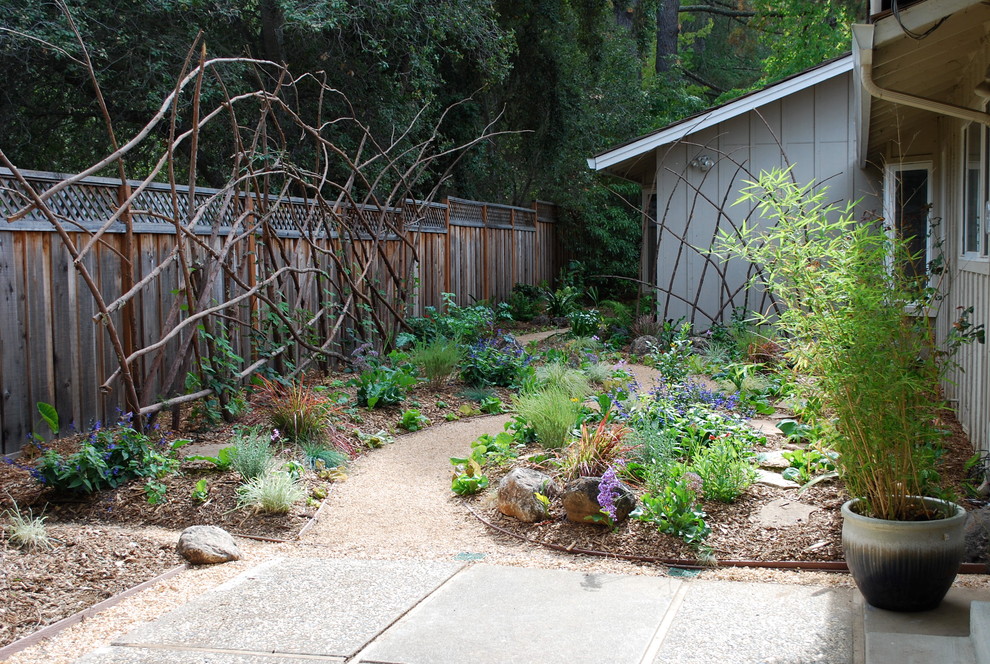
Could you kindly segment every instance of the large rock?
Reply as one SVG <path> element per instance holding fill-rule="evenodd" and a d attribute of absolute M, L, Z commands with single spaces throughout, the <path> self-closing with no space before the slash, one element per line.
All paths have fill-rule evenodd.
<path fill-rule="evenodd" d="M 549 516 L 547 506 L 544 502 L 536 498 L 535 494 L 539 493 L 550 498 L 559 493 L 559 488 L 548 475 L 529 468 L 519 467 L 511 471 L 500 481 L 497 493 L 497 506 L 500 512 L 524 522 L 532 523 L 546 520 Z"/>
<path fill-rule="evenodd" d="M 568 520 L 579 523 L 595 523 L 595 515 L 601 515 L 601 507 L 598 500 L 600 477 L 581 477 L 566 484 L 560 497 Z M 637 505 L 635 495 L 629 487 L 620 483 L 618 487 L 618 496 L 614 502 L 616 509 L 615 523 L 625 520 Z"/>
<path fill-rule="evenodd" d="M 965 529 L 965 543 L 966 547 L 964 561 L 968 562 L 990 564 L 990 507 L 985 507 L 968 513 Z"/>
<path fill-rule="evenodd" d="M 213 564 L 227 562 L 241 559 L 242 555 L 231 535 L 221 528 L 214 526 L 192 526 L 185 529 L 180 536 L 176 549 L 177 553 L 192 564 Z"/>
<path fill-rule="evenodd" d="M 655 336 L 649 335 L 644 335 L 636 338 L 632 343 L 630 349 L 630 353 L 639 356 L 648 355 L 659 347 L 659 341 Z"/>

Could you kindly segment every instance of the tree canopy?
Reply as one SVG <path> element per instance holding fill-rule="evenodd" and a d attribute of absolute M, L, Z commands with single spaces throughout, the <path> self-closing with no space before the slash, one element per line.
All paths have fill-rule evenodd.
<path fill-rule="evenodd" d="M 849 48 L 849 23 L 865 13 L 865 0 L 415 0 L 8 0 L 0 5 L 0 67 L 7 74 L 0 95 L 1 150 L 20 168 L 72 172 L 111 152 L 111 142 L 84 60 L 89 57 L 117 135 L 125 140 L 146 123 L 183 72 L 196 65 L 200 55 L 189 50 L 200 35 L 210 57 L 249 56 L 286 64 L 294 73 L 312 72 L 343 94 L 337 97 L 299 92 L 301 107 L 327 105 L 322 116 L 352 116 L 385 138 L 423 116 L 422 128 L 440 125 L 442 143 L 467 143 L 492 123 L 505 133 L 485 141 L 458 163 L 444 189 L 456 195 L 519 204 L 538 198 L 615 220 L 616 210 L 604 211 L 598 182 L 586 168 L 585 159 L 596 152 L 839 54 Z M 223 79 L 204 79 L 202 95 L 217 100 L 254 87 L 264 71 L 231 62 Z M 222 180 L 228 142 L 205 133 L 197 152 L 197 177 L 208 185 Z M 143 152 L 128 158 L 128 175 L 137 176 L 155 160 L 153 141 Z M 577 245 L 593 241 L 581 212 L 572 237 Z M 627 209 L 628 233 L 638 235 L 638 218 L 632 206 Z M 178 123 L 188 127 L 193 118 L 179 110 Z"/>

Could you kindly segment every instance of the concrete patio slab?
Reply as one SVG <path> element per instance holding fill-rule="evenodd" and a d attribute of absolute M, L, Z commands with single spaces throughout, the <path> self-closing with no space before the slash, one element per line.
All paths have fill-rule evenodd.
<path fill-rule="evenodd" d="M 292 558 L 269 561 L 252 569 L 153 622 L 131 631 L 112 645 L 169 645 L 206 650 L 222 650 L 335 657 L 350 656 L 462 568 L 460 564 L 429 561 L 389 561 Z"/>
<path fill-rule="evenodd" d="M 160 648 L 148 648 L 113 646 L 97 650 L 78 661 L 77 664 L 175 664 L 180 661 L 184 664 L 320 664 L 341 664 L 347 660 L 341 658 L 326 658 L 291 656 L 284 656 L 236 652 L 205 651 L 192 649 Z"/>
<path fill-rule="evenodd" d="M 931 664 L 935 663 L 952 664 L 976 664 L 973 644 L 968 637 L 907 634 L 867 633 L 866 640 L 867 664 Z"/>
<path fill-rule="evenodd" d="M 457 574 L 445 585 L 357 655 L 357 660 L 366 663 L 438 664 L 536 662 L 543 664 L 639 663 L 648 652 L 674 596 L 682 582 L 664 577 L 626 576 L 476 565 Z"/>
<path fill-rule="evenodd" d="M 854 609 L 852 591 L 845 588 L 693 580 L 687 583 L 687 592 L 654 662 L 658 664 L 709 664 L 713 662 L 730 662 L 736 664 L 850 664 L 853 660 L 852 622 Z"/>
<path fill-rule="evenodd" d="M 864 625 L 867 633 L 893 633 L 944 636 L 968 636 L 970 632 L 970 604 L 975 601 L 990 601 L 990 590 L 963 588 L 951 588 L 938 608 L 928 611 L 907 613 L 888 611 L 876 608 L 864 602 Z"/>

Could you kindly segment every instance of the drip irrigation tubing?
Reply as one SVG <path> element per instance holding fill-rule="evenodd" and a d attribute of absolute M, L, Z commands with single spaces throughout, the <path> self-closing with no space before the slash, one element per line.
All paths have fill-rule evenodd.
<path fill-rule="evenodd" d="M 686 569 L 711 569 L 717 567 L 745 567 L 790 570 L 809 570 L 833 572 L 848 572 L 848 567 L 845 561 L 766 561 L 744 560 L 718 560 L 714 565 L 704 565 L 695 560 L 678 559 L 607 552 L 537 541 L 499 526 L 485 519 L 470 506 L 465 503 L 465 507 L 483 524 L 496 531 L 522 541 L 554 550 L 568 553 L 620 559 L 636 562 L 645 562 Z M 959 570 L 960 574 L 988 574 L 988 565 L 978 563 L 962 563 Z"/>

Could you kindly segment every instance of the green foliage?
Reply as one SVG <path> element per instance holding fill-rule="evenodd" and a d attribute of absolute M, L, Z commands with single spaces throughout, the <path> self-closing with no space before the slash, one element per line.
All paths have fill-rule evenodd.
<path fill-rule="evenodd" d="M 542 299 L 542 295 L 537 287 L 521 283 L 517 283 L 513 288 L 508 304 L 510 313 L 513 320 L 522 321 L 529 321 L 541 313 L 543 308 Z"/>
<path fill-rule="evenodd" d="M 193 502 L 200 503 L 205 503 L 209 497 L 209 487 L 206 478 L 198 480 L 191 491 L 190 497 Z"/>
<path fill-rule="evenodd" d="M 690 337 L 690 324 L 684 322 L 668 340 L 663 335 L 658 339 L 659 345 L 650 356 L 651 363 L 658 371 L 665 382 L 670 383 L 681 383 L 687 378 L 689 365 L 688 359 L 693 351 L 692 343 Z"/>
<path fill-rule="evenodd" d="M 571 327 L 571 332 L 574 336 L 581 337 L 590 337 L 598 334 L 602 325 L 603 321 L 601 314 L 597 310 L 594 309 L 590 310 L 579 310 L 570 313 L 567 317 Z"/>
<path fill-rule="evenodd" d="M 475 494 L 485 489 L 489 484 L 489 480 L 487 476 L 483 475 L 474 475 L 463 474 L 455 476 L 452 480 L 451 489 L 455 494 L 463 496 Z"/>
<path fill-rule="evenodd" d="M 656 493 L 645 493 L 640 498 L 642 507 L 633 514 L 635 518 L 655 525 L 660 532 L 670 534 L 681 538 L 687 543 L 697 545 L 702 543 L 711 532 L 705 520 L 706 514 L 696 504 L 696 495 L 688 479 L 683 478 L 665 486 Z"/>
<path fill-rule="evenodd" d="M 117 487 L 134 478 L 160 478 L 177 470 L 179 463 L 174 454 L 188 440 L 177 440 L 170 443 L 164 436 L 156 442 L 133 429 L 125 419 L 115 428 L 95 428 L 80 445 L 79 450 L 66 458 L 60 453 L 50 449 L 45 451 L 32 474 L 37 481 L 58 491 L 89 493 Z"/>
<path fill-rule="evenodd" d="M 442 386 L 456 370 L 463 356 L 463 351 L 456 342 L 438 336 L 429 341 L 421 341 L 416 343 L 410 356 L 410 360 L 419 368 L 431 387 L 436 388 Z"/>
<path fill-rule="evenodd" d="M 214 394 L 197 403 L 193 413 L 202 416 L 209 424 L 216 425 L 222 420 L 231 420 L 244 412 L 248 408 L 236 375 L 244 360 L 234 351 L 224 325 L 218 324 L 218 329 L 215 334 L 208 333 L 203 325 L 197 327 L 200 338 L 211 352 L 203 354 L 200 359 L 200 370 L 198 374 L 190 372 L 186 377 L 185 386 L 188 391 L 195 391 L 205 388 L 212 389 Z"/>
<path fill-rule="evenodd" d="M 834 451 L 823 451 L 810 448 L 808 449 L 798 449 L 790 451 L 783 451 L 782 456 L 790 463 L 790 467 L 783 471 L 782 476 L 786 479 L 803 483 L 807 482 L 818 475 L 835 471 L 835 462 L 838 456 Z"/>
<path fill-rule="evenodd" d="M 537 368 L 534 377 L 534 381 L 537 389 L 550 389 L 562 391 L 573 398 L 584 399 L 591 391 L 587 376 L 580 370 L 569 368 L 562 362 L 550 362 Z"/>
<path fill-rule="evenodd" d="M 505 410 L 504 404 L 498 396 L 493 395 L 483 398 L 480 402 L 478 408 L 482 413 L 494 415 L 503 413 Z"/>
<path fill-rule="evenodd" d="M 489 434 L 483 434 L 471 443 L 471 449 L 468 457 L 451 457 L 449 462 L 462 472 L 475 464 L 479 469 L 489 465 L 502 465 L 518 456 L 517 448 L 519 443 L 513 433 L 507 429 L 495 435 Z"/>
<path fill-rule="evenodd" d="M 746 454 L 733 441 L 724 436 L 717 439 L 709 446 L 698 451 L 690 466 L 690 470 L 695 472 L 701 478 L 703 495 L 706 499 L 729 503 L 733 502 L 751 485 L 755 478 L 755 471 Z"/>
<path fill-rule="evenodd" d="M 256 511 L 274 514 L 284 514 L 289 512 L 293 504 L 306 498 L 306 493 L 303 487 L 287 472 L 269 469 L 265 472 L 248 480 L 237 489 L 238 498 L 237 505 L 238 509 L 250 508 Z"/>
<path fill-rule="evenodd" d="M 359 430 L 355 430 L 355 434 L 361 443 L 371 448 L 379 448 L 395 442 L 395 438 L 384 429 L 372 434 L 367 434 Z"/>
<path fill-rule="evenodd" d="M 813 393 L 805 383 L 802 395 L 821 399 L 822 405 L 836 416 L 829 423 L 828 444 L 838 452 L 838 472 L 851 496 L 863 498 L 869 515 L 887 519 L 903 516 L 910 502 L 907 497 L 934 491 L 935 459 L 930 445 L 942 435 L 936 424 L 940 379 L 951 366 L 951 355 L 963 343 L 977 340 L 983 330 L 961 325 L 963 333 L 941 349 L 930 347 L 935 335 L 931 326 L 944 293 L 903 269 L 912 259 L 905 241 L 890 238 L 882 228 L 860 221 L 852 203 L 842 207 L 827 203 L 827 191 L 793 183 L 789 170 L 766 173 L 744 190 L 742 200 L 755 204 L 763 217 L 773 222 L 764 231 L 745 224 L 739 236 L 722 236 L 721 248 L 763 267 L 764 284 L 785 308 L 773 324 L 789 342 L 789 353 L 797 370 L 813 378 Z M 904 314 L 913 310 L 929 313 L 919 316 Z"/>
<path fill-rule="evenodd" d="M 47 425 L 54 436 L 58 435 L 60 427 L 58 414 L 56 409 L 51 405 L 40 401 L 37 405 L 39 413 Z"/>
<path fill-rule="evenodd" d="M 232 446 L 227 446 L 218 451 L 217 456 L 199 455 L 193 455 L 185 457 L 185 461 L 205 461 L 212 464 L 220 471 L 224 472 L 231 469 L 236 455 L 236 447 Z"/>
<path fill-rule="evenodd" d="M 7 537 L 11 543 L 23 549 L 34 550 L 51 548 L 50 537 L 44 522 L 47 517 L 43 515 L 35 516 L 30 507 L 23 511 L 13 500 L 13 507 L 4 511 L 3 515 L 9 522 Z"/>
<path fill-rule="evenodd" d="M 483 304 L 461 307 L 454 302 L 454 293 L 441 293 L 443 304 L 440 308 L 426 307 L 424 317 L 412 318 L 407 321 L 420 341 L 433 342 L 452 339 L 454 343 L 470 344 L 493 332 L 496 315 L 492 308 Z"/>
<path fill-rule="evenodd" d="M 232 442 L 235 449 L 231 466 L 233 470 L 239 474 L 244 481 L 249 481 L 265 473 L 271 469 L 274 463 L 274 455 L 271 449 L 271 439 L 269 433 L 258 428 L 240 428 L 235 430 Z"/>
<path fill-rule="evenodd" d="M 580 290 L 571 286 L 565 286 L 555 290 L 549 289 L 545 289 L 543 295 L 546 305 L 546 312 L 551 318 L 566 317 L 578 310 L 580 297 Z"/>
<path fill-rule="evenodd" d="M 150 479 L 145 482 L 143 489 L 149 505 L 157 505 L 162 504 L 166 501 L 167 485 L 159 481 Z"/>
<path fill-rule="evenodd" d="M 317 471 L 325 469 L 336 468 L 346 465 L 349 459 L 348 455 L 336 449 L 330 448 L 319 442 L 314 443 L 313 442 L 301 444 L 304 462 L 307 467 Z"/>
<path fill-rule="evenodd" d="M 547 389 L 520 395 L 514 399 L 514 407 L 521 418 L 532 428 L 537 442 L 546 449 L 556 449 L 564 446 L 577 423 L 580 410 L 578 398 L 573 398 L 565 391 L 558 389 Z"/>
<path fill-rule="evenodd" d="M 418 382 L 416 377 L 401 368 L 394 368 L 381 365 L 362 372 L 357 380 L 358 385 L 357 396 L 358 403 L 371 409 L 380 406 L 392 405 L 400 403 L 405 399 L 407 391 Z"/>
<path fill-rule="evenodd" d="M 491 385 L 509 387 L 518 386 L 531 359 L 519 345 L 511 335 L 502 335 L 481 340 L 469 346 L 461 365 L 460 378 L 471 386 L 480 387 Z"/>
<path fill-rule="evenodd" d="M 411 432 L 417 431 L 430 425 L 431 421 L 417 409 L 408 409 L 403 412 L 398 425 L 401 428 Z"/>

